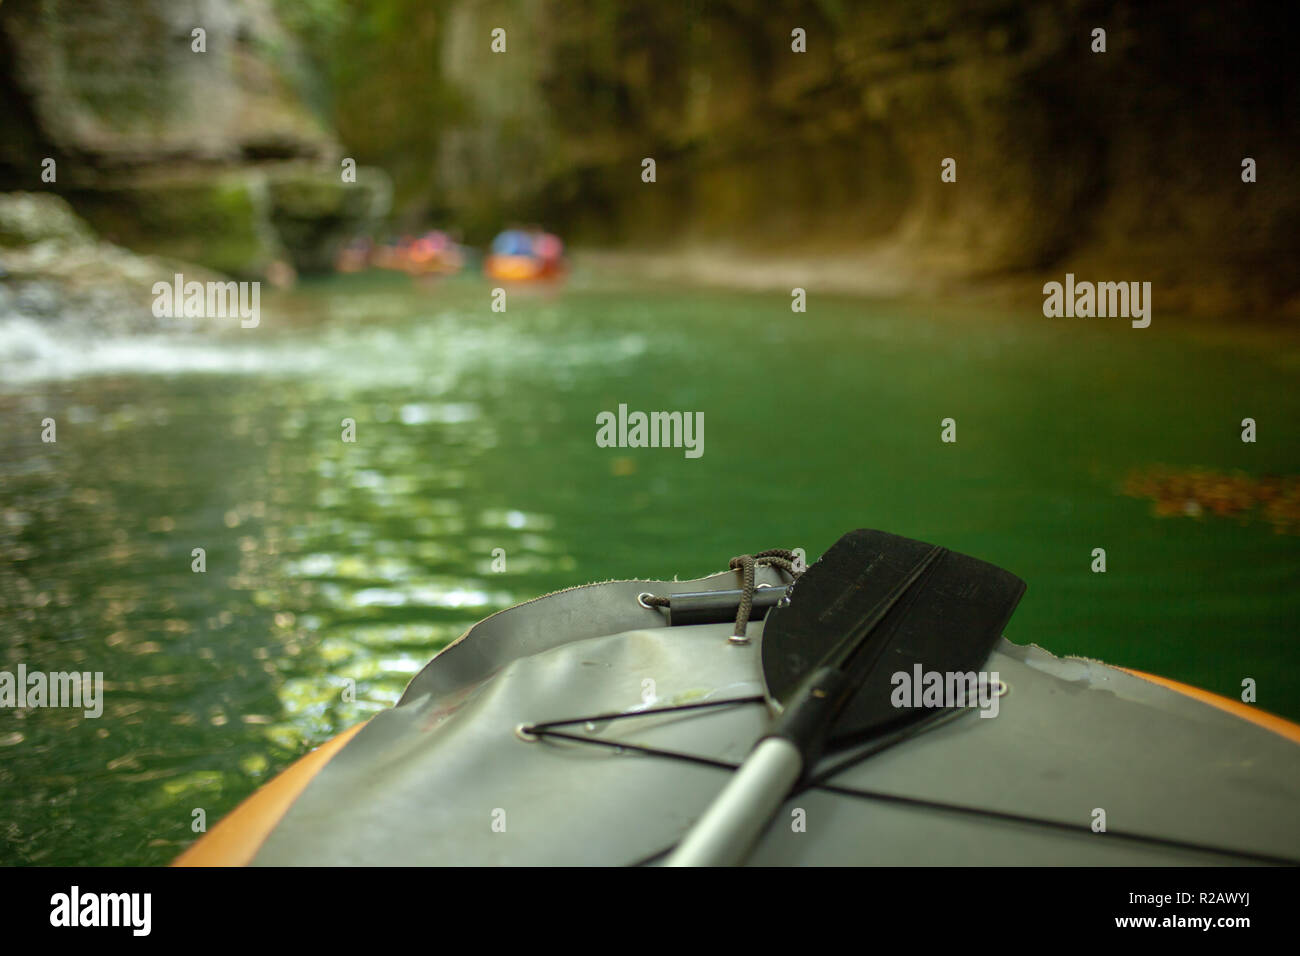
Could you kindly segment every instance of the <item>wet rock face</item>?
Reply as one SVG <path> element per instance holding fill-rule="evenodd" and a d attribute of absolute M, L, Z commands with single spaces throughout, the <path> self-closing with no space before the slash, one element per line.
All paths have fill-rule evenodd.
<path fill-rule="evenodd" d="M 13 59 L 13 80 L 30 102 L 32 114 L 44 137 L 65 155 L 82 157 L 99 168 L 188 160 L 227 162 L 247 158 L 330 157 L 338 150 L 325 126 L 304 107 L 294 87 L 297 64 L 291 43 L 263 0 L 209 0 L 199 3 L 170 0 L 9 0 L 0 9 L 0 24 Z"/>
<path fill-rule="evenodd" d="M 687 239 L 778 251 L 890 249 L 898 266 L 920 275 L 966 281 L 1020 276 L 1027 291 L 1068 269 L 1156 283 L 1163 308 L 1270 309 L 1300 294 L 1293 262 L 1300 246 L 1300 184 L 1288 172 L 1300 141 L 1300 103 L 1282 5 L 1197 5 L 1161 0 L 1054 3 L 966 0 L 938 3 L 709 2 L 648 5 L 596 0 L 478 3 L 452 1 L 441 10 L 442 77 L 468 108 L 444 124 L 443 143 L 480 143 L 480 148 L 444 149 L 437 158 L 438 204 L 479 217 L 500 183 L 528 186 L 511 204 L 567 229 L 575 241 L 629 241 L 656 247 Z M 465 46 L 459 37 L 483 38 L 498 23 L 511 26 L 511 53 L 494 57 L 485 41 Z M 637 176 L 643 156 L 656 157 L 659 180 L 649 187 Z M 1258 163 L 1259 182 L 1242 182 L 1242 160 Z M 941 162 L 955 159 L 955 183 L 941 180 Z M 791 50 L 795 27 L 806 33 L 806 53 Z M 1094 29 L 1105 29 L 1106 52 L 1094 52 Z M 382 90 L 383 64 L 376 64 L 369 83 Z"/>
<path fill-rule="evenodd" d="M 275 18 L 267 0 L 7 0 L 0 7 L 0 171 L 5 185 L 61 193 L 107 239 L 141 252 L 179 258 L 240 278 L 259 278 L 281 262 L 307 272 L 329 269 L 336 248 L 388 211 L 389 180 L 381 170 L 360 169 L 355 184 L 341 181 L 338 144 L 324 123 L 307 108 L 299 91 L 307 71 L 293 39 Z M 57 163 L 55 181 L 42 181 L 42 164 L 48 157 Z"/>

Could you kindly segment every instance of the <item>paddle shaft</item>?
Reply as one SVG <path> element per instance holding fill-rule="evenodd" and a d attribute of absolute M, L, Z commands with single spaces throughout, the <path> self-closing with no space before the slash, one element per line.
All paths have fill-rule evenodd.
<path fill-rule="evenodd" d="M 876 661 L 872 655 L 862 653 L 870 635 L 901 598 L 946 550 L 935 546 L 881 602 L 858 620 L 800 684 L 768 735 L 761 740 L 710 807 L 665 861 L 666 866 L 735 865 L 743 861 L 755 841 L 802 775 L 805 768 L 815 762 L 838 715 Z"/>
<path fill-rule="evenodd" d="M 665 861 L 666 866 L 729 866 L 741 863 L 769 821 L 803 774 L 804 768 L 815 759 L 845 697 L 849 683 L 844 674 L 833 668 L 819 668 L 805 683 L 791 707 L 784 711 L 767 737 L 763 737 L 723 790 Z"/>
<path fill-rule="evenodd" d="M 665 866 L 733 866 L 742 862 L 749 850 L 802 774 L 804 762 L 797 746 L 782 737 L 768 737 L 761 741 L 688 834 L 677 846 L 665 862 Z"/>

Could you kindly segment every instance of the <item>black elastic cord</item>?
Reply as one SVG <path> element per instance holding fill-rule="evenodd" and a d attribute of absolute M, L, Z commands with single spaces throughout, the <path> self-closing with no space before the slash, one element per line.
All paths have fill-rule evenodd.
<path fill-rule="evenodd" d="M 952 719 L 966 711 L 940 712 L 936 717 L 903 731 L 840 763 L 800 787 L 796 793 L 811 789 L 861 799 L 1042 827 L 1081 835 L 1094 833 L 1088 826 L 1022 814 L 842 786 L 827 782 L 830 777 L 870 756 L 907 739 L 921 730 Z M 763 702 L 762 695 L 639 711 L 553 721 L 521 728 L 526 733 L 659 757 L 732 771 L 739 769 L 739 764 L 713 758 L 647 746 L 560 732 L 548 728 L 584 723 L 593 723 L 734 704 Z M 1102 836 L 1160 847 L 1192 851 L 1277 865 L 1300 866 L 1300 860 L 1118 830 L 1106 830 Z M 645 866 L 672 851 L 674 844 L 631 864 Z"/>
<path fill-rule="evenodd" d="M 542 730 L 537 732 L 538 736 L 553 737 L 559 739 L 602 746 L 619 751 L 628 751 L 669 758 L 681 761 L 722 769 L 735 770 L 738 765 L 713 758 L 633 744 L 587 737 L 562 731 Z"/>
<path fill-rule="evenodd" d="M 549 728 L 591 723 L 604 723 L 624 719 L 717 707 L 733 704 L 755 703 L 764 701 L 763 695 L 754 695 L 748 697 L 699 702 L 655 708 L 638 711 L 625 711 L 568 719 L 548 721 L 532 725 L 526 725 L 520 728 L 523 733 L 538 736 L 546 734 Z M 593 743 L 598 742 L 590 738 L 579 738 Z"/>
<path fill-rule="evenodd" d="M 1084 825 L 1008 812 L 918 798 L 820 783 L 815 785 L 816 789 L 845 796 L 934 810 L 977 816 L 1009 822 L 1039 826 L 1079 834 L 1093 834 L 1092 830 Z M 1158 846 L 1232 857 L 1279 865 L 1299 866 L 1299 860 L 1242 850 L 1230 849 L 1168 838 L 1109 829 L 1096 835 Z"/>

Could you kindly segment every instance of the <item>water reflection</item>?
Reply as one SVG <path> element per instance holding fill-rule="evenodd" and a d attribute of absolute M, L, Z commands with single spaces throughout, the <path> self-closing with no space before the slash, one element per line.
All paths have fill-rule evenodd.
<path fill-rule="evenodd" d="M 430 657 L 484 615 L 545 590 L 573 567 L 547 514 L 508 506 L 479 476 L 482 456 L 499 445 L 499 369 L 496 333 L 444 312 L 435 348 L 428 325 L 404 335 L 374 327 L 265 342 L 176 343 L 161 368 L 182 375 L 74 378 L 79 357 L 62 354 L 39 385 L 0 394 L 6 443 L 0 461 L 0 667 L 103 671 L 107 698 L 102 719 L 84 720 L 78 711 L 0 710 L 0 802 L 8 811 L 0 833 L 0 861 L 8 863 L 165 862 L 193 838 L 192 811 L 201 807 L 212 822 L 298 754 L 391 704 Z M 55 416 L 59 441 L 45 445 L 27 423 Z M 79 372 L 110 370 L 102 357 L 82 356 Z M 356 442 L 342 441 L 343 418 L 357 422 Z M 128 355 L 114 349 L 111 368 L 129 367 Z M 193 571 L 195 548 L 204 549 L 205 570 Z"/>

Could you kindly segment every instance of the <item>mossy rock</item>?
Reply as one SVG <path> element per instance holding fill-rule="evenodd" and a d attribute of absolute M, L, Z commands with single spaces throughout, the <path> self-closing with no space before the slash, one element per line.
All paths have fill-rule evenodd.
<path fill-rule="evenodd" d="M 285 167 L 258 167 L 205 175 L 197 172 L 184 178 L 139 179 L 102 186 L 74 188 L 69 195 L 75 207 L 103 237 L 139 252 L 178 258 L 236 277 L 260 278 L 274 261 L 289 261 L 301 272 L 329 271 L 339 247 L 353 236 L 370 231 L 388 209 L 392 190 L 388 176 L 380 170 L 360 168 L 356 183 L 343 183 L 332 167 L 289 165 Z"/>
<path fill-rule="evenodd" d="M 184 259 L 233 276 L 261 277 L 270 264 L 285 257 L 284 249 L 270 223 L 265 178 L 251 170 L 208 178 L 142 182 L 78 189 L 70 196 L 75 206 L 104 237 L 139 252 Z"/>
<path fill-rule="evenodd" d="M 72 245 L 82 245 L 94 242 L 95 237 L 91 229 L 73 210 L 64 198 L 49 193 L 18 192 L 0 194 L 0 246 L 19 247 L 49 241 Z"/>
<path fill-rule="evenodd" d="M 268 190 L 271 223 L 295 267 L 301 272 L 309 273 L 329 271 L 340 247 L 357 234 L 369 234 L 388 211 L 391 199 L 391 183 L 386 173 L 379 169 L 362 168 L 357 170 L 356 182 L 344 183 L 337 172 L 327 169 L 306 168 L 279 173 L 269 177 Z"/>

